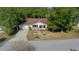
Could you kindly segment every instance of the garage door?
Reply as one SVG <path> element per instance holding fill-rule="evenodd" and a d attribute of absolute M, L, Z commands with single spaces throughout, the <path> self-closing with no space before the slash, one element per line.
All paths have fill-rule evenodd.
<path fill-rule="evenodd" d="M 23 25 L 23 24 L 19 26 L 21 30 L 22 29 L 23 30 L 28 29 L 28 26 L 27 25 Z"/>
<path fill-rule="evenodd" d="M 28 29 L 28 27 L 29 26 L 25 25 L 24 24 L 23 29 Z"/>

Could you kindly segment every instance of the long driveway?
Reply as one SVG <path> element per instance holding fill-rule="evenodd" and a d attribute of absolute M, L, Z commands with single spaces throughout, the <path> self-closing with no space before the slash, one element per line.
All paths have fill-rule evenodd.
<path fill-rule="evenodd" d="M 29 49 L 28 47 L 29 47 L 28 41 L 26 37 L 26 36 L 28 32 L 28 30 L 20 30 L 15 36 L 15 37 L 11 39 L 6 42 L 3 43 L 5 43 L 1 48 L 0 46 L 0 51 L 25 51 Z"/>

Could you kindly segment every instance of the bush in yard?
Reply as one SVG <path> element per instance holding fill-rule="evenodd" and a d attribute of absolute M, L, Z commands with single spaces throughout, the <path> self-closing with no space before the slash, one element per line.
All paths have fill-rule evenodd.
<path fill-rule="evenodd" d="M 31 26 L 30 28 L 29 26 L 29 30 L 32 30 Z"/>
<path fill-rule="evenodd" d="M 48 30 L 54 32 L 59 29 L 59 27 L 51 22 L 48 22 Z"/>
<path fill-rule="evenodd" d="M 35 35 L 37 36 L 35 38 L 39 39 L 40 38 L 39 35 Z"/>
<path fill-rule="evenodd" d="M 75 29 L 75 32 L 79 33 L 79 29 Z"/>
<path fill-rule="evenodd" d="M 4 28 L 3 30 L 8 34 L 9 34 L 13 31 L 9 28 Z"/>

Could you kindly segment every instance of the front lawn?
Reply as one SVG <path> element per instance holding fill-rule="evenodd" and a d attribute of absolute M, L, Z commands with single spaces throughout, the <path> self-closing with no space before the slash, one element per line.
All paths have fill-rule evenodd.
<path fill-rule="evenodd" d="M 52 32 L 45 30 L 47 31 L 39 31 L 29 30 L 28 35 L 27 36 L 28 40 L 54 40 L 67 39 L 79 38 L 79 33 L 77 32 L 72 31 L 67 33 L 63 32 Z"/>

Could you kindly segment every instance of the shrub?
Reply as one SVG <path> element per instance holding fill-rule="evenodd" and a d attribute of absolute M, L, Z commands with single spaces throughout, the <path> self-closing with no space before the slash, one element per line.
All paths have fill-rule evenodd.
<path fill-rule="evenodd" d="M 38 35 L 34 38 L 40 38 Z"/>
<path fill-rule="evenodd" d="M 31 26 L 30 28 L 29 26 L 29 30 L 32 30 Z"/>
<path fill-rule="evenodd" d="M 11 29 L 9 28 L 4 28 L 3 30 L 8 34 L 12 33 L 11 32 Z"/>
<path fill-rule="evenodd" d="M 79 33 L 79 29 L 76 29 L 75 32 Z"/>

